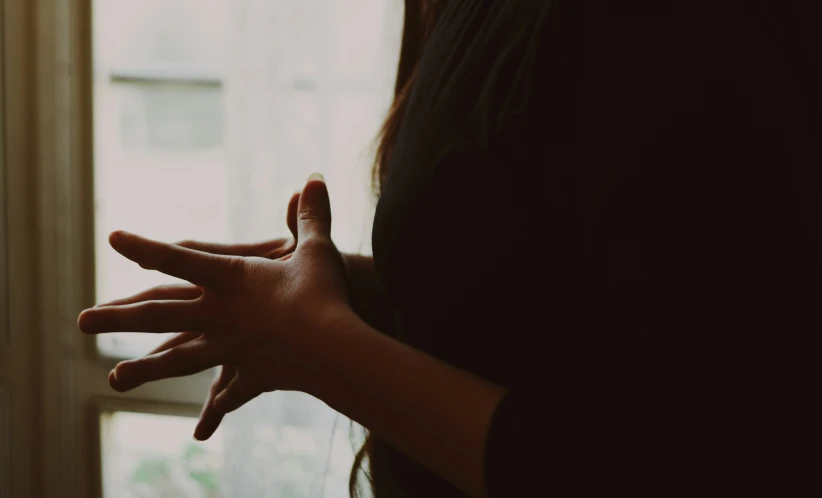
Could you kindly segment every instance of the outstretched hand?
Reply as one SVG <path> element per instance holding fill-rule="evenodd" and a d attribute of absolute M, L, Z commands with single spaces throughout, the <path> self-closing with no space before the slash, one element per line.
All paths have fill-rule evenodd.
<path fill-rule="evenodd" d="M 123 232 L 113 232 L 109 242 L 117 251 L 144 267 L 187 280 L 190 284 L 161 286 L 127 298 L 86 310 L 78 317 L 78 325 L 84 332 L 92 334 L 123 331 L 158 332 L 186 331 L 174 337 L 145 357 L 120 363 L 110 374 L 109 381 L 116 390 L 125 391 L 154 380 L 189 375 L 220 365 L 224 368 L 213 384 L 195 433 L 197 439 L 207 439 L 216 429 L 223 415 L 241 406 L 261 393 L 276 390 L 310 391 L 318 376 L 316 354 L 330 323 L 351 312 L 347 295 L 343 259 L 331 240 L 331 210 L 325 182 L 311 177 L 300 196 L 293 196 L 289 208 L 289 224 L 294 240 L 281 239 L 261 244 L 227 246 L 194 242 L 166 244 Z"/>
<path fill-rule="evenodd" d="M 296 248 L 298 236 L 297 216 L 300 194 L 299 190 L 292 195 L 288 205 L 286 219 L 292 238 L 279 238 L 259 243 L 245 244 L 224 244 L 189 240 L 177 242 L 176 245 L 208 253 L 231 256 L 254 256 L 272 259 L 288 259 Z M 233 380 L 236 373 L 234 366 L 223 365 L 211 385 L 200 415 L 195 434 L 201 440 L 209 438 L 221 424 L 224 414 L 214 408 L 214 400 Z M 98 305 L 97 307 L 132 304 L 151 300 L 174 299 L 196 299 L 203 293 L 199 287 L 191 284 L 156 287 L 140 294 Z M 147 357 L 153 356 L 202 337 L 200 332 L 188 331 L 177 334 L 148 353 Z M 135 361 L 127 361 L 120 364 L 109 375 L 109 385 L 120 392 L 130 390 L 141 385 L 136 383 L 124 384 L 116 379 L 115 372 L 121 366 Z M 188 375 L 185 370 L 180 375 Z"/>

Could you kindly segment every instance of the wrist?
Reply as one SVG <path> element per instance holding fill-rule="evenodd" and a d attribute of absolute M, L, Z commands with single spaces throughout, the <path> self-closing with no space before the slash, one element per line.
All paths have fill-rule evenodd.
<path fill-rule="evenodd" d="M 395 336 L 395 327 L 393 311 L 384 293 L 374 266 L 374 261 L 372 256 L 357 254 L 345 254 L 346 280 L 349 301 L 353 311 L 363 322 L 382 333 L 391 336 Z"/>
<path fill-rule="evenodd" d="M 350 346 L 354 337 L 362 333 L 363 329 L 369 326 L 348 306 L 342 305 L 329 307 L 322 313 L 317 316 L 312 327 L 312 333 L 308 335 L 309 340 L 300 341 L 303 350 L 301 355 L 308 366 L 303 391 L 324 401 L 324 393 L 334 387 L 329 385 L 337 381 L 335 372 L 336 364 L 350 357 Z"/>

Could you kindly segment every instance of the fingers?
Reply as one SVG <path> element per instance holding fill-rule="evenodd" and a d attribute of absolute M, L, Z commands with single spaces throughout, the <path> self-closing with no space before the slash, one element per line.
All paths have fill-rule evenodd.
<path fill-rule="evenodd" d="M 106 303 L 98 304 L 97 308 L 110 306 L 132 304 L 145 301 L 154 300 L 191 300 L 199 298 L 202 294 L 202 288 L 187 283 L 158 286 L 128 297 L 111 301 Z"/>
<path fill-rule="evenodd" d="M 112 247 L 125 257 L 139 264 L 144 268 L 159 271 L 168 275 L 180 278 L 201 286 L 219 286 L 229 283 L 236 273 L 236 260 L 228 256 L 215 255 L 149 239 L 123 231 L 112 232 L 109 240 Z"/>
<path fill-rule="evenodd" d="M 225 414 L 229 413 L 237 409 L 256 397 L 260 394 L 259 390 L 255 388 L 251 382 L 246 380 L 237 373 L 224 390 L 215 397 L 213 404 L 214 409 L 219 412 Z"/>
<path fill-rule="evenodd" d="M 109 377 L 109 381 L 112 388 L 121 392 L 133 389 L 145 383 L 170 378 L 192 375 L 213 367 L 219 364 L 220 350 L 211 343 L 198 339 L 177 346 L 163 352 L 148 355 L 140 358 L 119 363 L 111 373 Z"/>
<path fill-rule="evenodd" d="M 288 208 L 287 223 L 293 237 L 288 243 L 264 255 L 264 257 L 271 259 L 276 259 L 287 260 L 296 248 L 298 236 L 297 217 L 298 204 L 301 192 L 297 191 L 291 197 Z"/>
<path fill-rule="evenodd" d="M 298 191 L 293 194 L 291 198 L 288 206 L 287 219 L 287 223 L 288 227 L 292 234 L 294 240 L 298 240 L 298 231 L 297 214 L 299 206 L 299 200 L 302 192 Z"/>
<path fill-rule="evenodd" d="M 302 241 L 311 238 L 331 238 L 331 208 L 326 184 L 322 174 L 314 173 L 310 177 L 299 199 L 298 214 L 298 240 Z"/>
<path fill-rule="evenodd" d="M 163 352 L 181 344 L 191 341 L 200 337 L 203 334 L 199 332 L 182 332 L 169 339 L 148 353 L 149 355 Z"/>
<path fill-rule="evenodd" d="M 213 404 L 214 398 L 226 388 L 235 375 L 235 369 L 233 366 L 223 365 L 219 375 L 214 381 L 211 386 L 197 425 L 194 432 L 195 439 L 202 441 L 206 440 L 211 437 L 219 426 L 223 418 L 224 414 L 214 409 Z"/>
<path fill-rule="evenodd" d="M 187 240 L 174 243 L 178 246 L 198 251 L 220 255 L 271 257 L 278 257 L 284 252 L 288 253 L 288 246 L 292 239 L 280 238 L 273 240 L 258 243 L 242 244 L 224 244 Z M 301 192 L 296 190 L 289 201 L 287 215 L 287 224 L 295 242 L 297 239 L 298 232 L 297 219 L 297 213 Z"/>
<path fill-rule="evenodd" d="M 260 257 L 266 254 L 279 249 L 287 245 L 291 241 L 287 238 L 280 238 L 264 242 L 247 244 L 225 244 L 194 241 L 189 240 L 178 242 L 174 245 L 194 250 L 218 255 L 237 256 L 256 256 Z"/>
<path fill-rule="evenodd" d="M 155 333 L 170 332 L 176 332 L 182 330 L 201 330 L 205 322 L 203 309 L 199 301 L 148 301 L 133 304 L 117 305 L 89 309 L 82 312 L 78 318 L 78 326 L 84 333 L 93 334 L 112 332 L 151 332 Z"/>

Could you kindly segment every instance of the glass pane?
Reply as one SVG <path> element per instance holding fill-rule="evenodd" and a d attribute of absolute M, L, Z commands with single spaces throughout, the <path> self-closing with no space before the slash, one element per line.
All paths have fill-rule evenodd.
<path fill-rule="evenodd" d="M 221 88 L 217 88 L 182 84 L 133 84 L 119 84 L 116 89 L 120 106 L 119 118 L 120 140 L 122 147 L 136 153 L 142 150 L 151 149 L 189 151 L 220 149 L 222 145 L 224 120 Z"/>
<path fill-rule="evenodd" d="M 222 436 L 220 430 L 206 442 L 196 442 L 191 436 L 197 420 L 193 418 L 126 412 L 109 412 L 101 415 L 102 466 L 104 496 L 120 498 L 212 498 L 229 496 L 223 478 L 225 458 Z"/>
<path fill-rule="evenodd" d="M 196 84 L 177 81 L 162 82 L 162 78 L 180 68 L 209 78 L 223 72 L 226 47 L 225 17 L 228 0 L 157 0 L 134 2 L 119 0 L 96 0 L 94 4 L 95 52 L 95 180 L 97 279 L 97 301 L 102 302 L 127 296 L 153 286 L 177 281 L 171 277 L 141 269 L 112 250 L 106 240 L 112 231 L 122 229 L 170 242 L 186 239 L 228 241 L 229 185 L 225 147 L 225 115 L 224 90 L 220 84 Z M 132 357 L 144 354 L 166 338 L 161 335 L 139 334 L 112 334 L 98 337 L 98 345 L 102 354 L 115 357 Z M 136 71 L 144 79 L 124 81 L 115 76 Z"/>
<path fill-rule="evenodd" d="M 112 231 L 122 229 L 170 242 L 187 239 L 229 242 L 263 240 L 290 235 L 285 220 L 287 200 L 313 170 L 322 172 L 328 181 L 334 215 L 332 235 L 341 251 L 370 253 L 370 234 L 376 200 L 368 196 L 374 137 L 389 105 L 400 36 L 401 2 L 386 0 L 308 0 L 300 2 L 264 2 L 248 0 L 158 0 L 131 2 L 124 0 L 94 0 L 95 191 L 96 209 L 97 301 L 102 302 L 126 296 L 175 279 L 141 269 L 112 250 L 106 240 Z M 98 336 L 98 347 L 105 356 L 132 357 L 146 353 L 165 338 L 159 335 L 122 333 Z M 218 85 L 161 81 L 182 67 L 209 78 L 219 73 Z M 136 69 L 144 79 L 124 81 L 113 76 Z"/>
<path fill-rule="evenodd" d="M 96 63 L 96 71 L 105 73 L 111 70 L 146 70 L 152 68 L 182 69 L 212 74 L 221 72 L 227 53 L 225 16 L 231 1 L 225 0 L 141 0 L 137 2 L 130 0 L 94 0 L 95 33 L 94 56 Z"/>
<path fill-rule="evenodd" d="M 233 413 L 224 425 L 224 438 L 231 443 L 226 446 L 226 457 L 230 463 L 228 485 L 233 496 L 243 497 L 276 498 L 348 498 L 348 478 L 353 462 L 352 444 L 349 437 L 349 420 L 336 414 L 316 398 L 297 392 L 278 392 L 273 395 L 256 400 Z"/>
<path fill-rule="evenodd" d="M 341 251 L 370 254 L 371 227 L 376 200 L 370 197 L 370 172 L 376 136 L 391 99 L 401 34 L 402 2 L 395 0 L 312 0 L 290 1 L 242 0 L 94 0 L 95 204 L 97 301 L 120 298 L 175 279 L 140 268 L 108 247 L 108 234 L 119 228 L 168 242 L 190 239 L 226 242 L 248 242 L 290 236 L 285 219 L 290 194 L 303 187 L 310 172 L 322 172 L 328 183 L 333 214 L 332 238 Z M 260 397 L 225 418 L 218 432 L 226 443 L 221 453 L 219 496 L 330 498 L 347 496 L 347 481 L 354 455 L 348 437 L 349 422 L 313 397 L 297 392 L 277 392 Z M 145 437 L 146 453 L 166 455 L 162 466 L 155 461 L 147 466 L 176 487 L 169 497 L 204 491 L 184 475 L 182 459 L 196 421 L 184 419 L 163 442 Z M 165 338 L 156 335 L 120 333 L 98 336 L 98 347 L 103 355 L 128 358 L 143 354 Z M 109 496 L 164 496 L 153 490 L 127 493 L 140 458 L 132 455 L 130 462 L 103 467 Z M 145 433 L 143 418 L 121 418 L 122 431 L 132 435 Z M 117 78 L 118 74 L 139 74 L 139 79 Z"/>
<path fill-rule="evenodd" d="M 191 438 L 196 422 L 196 418 L 118 411 L 102 413 L 101 418 L 101 449 L 104 497 L 129 498 L 219 498 L 254 496 L 260 498 L 300 498 L 304 497 L 347 498 L 347 481 L 352 462 L 352 453 L 347 421 L 329 410 L 320 408 L 318 400 L 298 393 L 281 393 L 278 418 L 265 417 L 266 423 L 260 423 L 260 417 L 272 412 L 260 412 L 260 403 L 235 413 L 243 420 L 238 423 L 226 424 L 207 441 L 199 442 Z"/>

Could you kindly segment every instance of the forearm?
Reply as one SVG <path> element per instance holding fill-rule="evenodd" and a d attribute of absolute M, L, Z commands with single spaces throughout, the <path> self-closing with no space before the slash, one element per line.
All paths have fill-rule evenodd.
<path fill-rule="evenodd" d="M 473 497 L 485 497 L 484 466 L 485 439 L 495 409 L 506 389 L 439 360 L 376 331 L 349 312 L 331 324 L 327 333 L 329 340 L 319 354 L 320 371 L 312 393 L 331 407 L 367 428 L 392 445 Z"/>
<path fill-rule="evenodd" d="M 373 265 L 373 260 L 371 256 L 356 254 L 342 254 L 346 265 L 346 274 L 349 298 L 352 310 L 365 322 L 373 328 L 396 338 L 396 332 L 391 308 L 388 301 L 383 292 Z"/>

